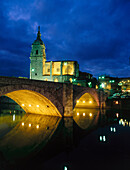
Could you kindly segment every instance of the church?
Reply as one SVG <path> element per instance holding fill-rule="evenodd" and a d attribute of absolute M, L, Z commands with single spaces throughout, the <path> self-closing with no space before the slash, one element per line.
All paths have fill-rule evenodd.
<path fill-rule="evenodd" d="M 92 75 L 88 73 L 83 73 L 79 71 L 79 65 L 77 61 L 64 60 L 62 61 L 47 61 L 46 58 L 45 45 L 41 39 L 40 26 L 39 26 L 36 40 L 33 42 L 30 57 L 30 79 L 41 80 L 45 81 L 64 82 L 69 82 L 78 85 L 88 86 L 86 85 L 88 84 L 85 79 L 89 79 L 89 81 L 92 77 Z"/>

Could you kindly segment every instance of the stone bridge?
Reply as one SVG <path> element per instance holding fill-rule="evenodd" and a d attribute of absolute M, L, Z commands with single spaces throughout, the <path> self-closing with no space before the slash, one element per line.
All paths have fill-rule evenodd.
<path fill-rule="evenodd" d="M 73 84 L 69 83 L 62 83 L 43 81 L 33 80 L 20 78 L 4 77 L 0 77 L 0 96 L 4 95 L 9 97 L 12 99 L 22 107 L 26 113 L 44 114 L 45 115 L 70 117 L 73 116 L 73 109 L 76 107 L 95 108 L 99 108 L 99 106 L 104 104 L 103 98 L 99 96 L 97 90 L 92 88 L 87 87 L 75 86 Z"/>

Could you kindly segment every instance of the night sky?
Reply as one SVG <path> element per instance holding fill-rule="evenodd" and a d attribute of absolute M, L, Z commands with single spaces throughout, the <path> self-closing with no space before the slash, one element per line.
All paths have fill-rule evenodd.
<path fill-rule="evenodd" d="M 130 55 L 130 0 L 0 0 L 0 76 L 16 76 L 29 77 L 29 72 L 31 45 L 36 38 L 38 27 L 40 24 L 42 39 L 46 47 L 46 56 L 48 61 L 63 60 L 77 60 L 81 71 L 87 72 L 92 74 L 96 77 L 102 74 L 106 74 L 111 76 L 124 77 L 130 77 L 130 63 L 129 59 Z"/>

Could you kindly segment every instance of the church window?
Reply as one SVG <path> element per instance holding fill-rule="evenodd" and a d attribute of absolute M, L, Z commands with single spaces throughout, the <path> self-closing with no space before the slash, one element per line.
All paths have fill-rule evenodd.
<path fill-rule="evenodd" d="M 38 54 L 38 50 L 36 50 L 36 54 Z"/>
<path fill-rule="evenodd" d="M 50 72 L 50 69 L 48 69 L 47 72 Z"/>

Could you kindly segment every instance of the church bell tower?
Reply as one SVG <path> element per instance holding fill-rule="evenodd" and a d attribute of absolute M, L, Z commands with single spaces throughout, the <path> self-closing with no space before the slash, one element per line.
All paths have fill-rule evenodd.
<path fill-rule="evenodd" d="M 31 53 L 30 56 L 30 79 L 43 80 L 43 68 L 45 64 L 46 60 L 45 46 L 42 40 L 41 39 L 40 27 L 39 25 L 38 30 L 37 37 L 35 41 L 33 42 L 32 47 Z"/>

